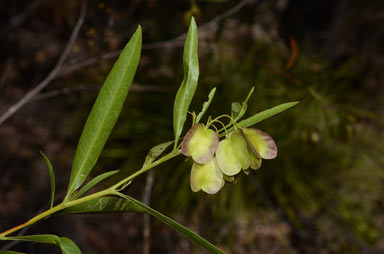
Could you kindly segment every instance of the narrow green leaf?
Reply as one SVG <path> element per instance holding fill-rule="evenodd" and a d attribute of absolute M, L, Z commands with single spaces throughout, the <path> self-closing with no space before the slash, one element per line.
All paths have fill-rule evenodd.
<path fill-rule="evenodd" d="M 239 127 L 248 127 L 253 125 L 273 116 L 282 112 L 298 104 L 300 102 L 288 102 L 290 103 L 285 103 L 263 111 L 252 116 L 238 123 Z M 233 128 L 233 126 L 230 130 L 230 132 Z"/>
<path fill-rule="evenodd" d="M 73 199 L 76 199 L 81 196 L 90 189 L 98 183 L 107 178 L 117 173 L 120 170 L 114 170 L 116 171 L 112 171 L 106 172 L 104 173 L 99 175 L 91 180 L 84 186 L 75 194 L 73 195 Z"/>
<path fill-rule="evenodd" d="M 254 91 L 254 87 L 252 87 L 248 95 L 244 101 L 243 100 L 242 105 L 240 111 L 237 115 L 235 119 L 235 121 L 239 120 L 245 113 L 247 109 L 247 103 Z"/>
<path fill-rule="evenodd" d="M 149 207 L 137 200 L 124 194 L 120 194 L 122 198 L 114 197 L 103 197 L 99 199 L 91 200 L 78 205 L 67 208 L 56 214 L 57 215 L 71 214 L 88 213 L 97 213 L 101 212 L 105 213 L 112 212 L 132 212 L 147 213 L 152 215 L 161 221 L 177 231 L 184 235 L 191 240 L 198 244 L 212 253 L 223 253 L 222 251 L 212 244 L 206 240 L 182 225 Z"/>
<path fill-rule="evenodd" d="M 100 213 L 123 212 L 136 212 L 143 213 L 146 211 L 133 202 L 117 197 L 100 197 L 102 198 L 92 200 L 70 207 L 66 208 L 55 215 L 75 214 L 84 213 L 97 213 L 102 212 Z"/>
<path fill-rule="evenodd" d="M 52 208 L 54 203 L 55 195 L 55 177 L 52 165 L 47 156 L 41 151 L 40 152 L 40 153 L 43 157 L 47 166 L 49 173 L 50 179 L 51 191 L 51 195 L 50 208 Z"/>
<path fill-rule="evenodd" d="M 33 235 L 23 236 L 5 237 L 0 237 L 0 240 L 15 240 L 24 241 L 41 243 L 52 244 L 58 245 L 60 241 L 59 237 L 54 235 L 43 234 L 41 235 Z"/>
<path fill-rule="evenodd" d="M 0 254 L 27 254 L 25 253 L 13 251 L 0 251 Z"/>
<path fill-rule="evenodd" d="M 252 87 L 249 93 L 246 98 L 243 102 L 243 104 L 247 104 L 248 101 L 252 95 L 254 91 L 254 87 Z"/>
<path fill-rule="evenodd" d="M 159 220 L 180 233 L 192 241 L 204 248 L 211 253 L 218 254 L 224 253 L 224 252 L 197 234 L 177 222 L 155 210 L 151 208 L 137 200 L 129 196 L 119 193 L 121 197 L 134 203 L 138 206 L 142 208 L 144 210 L 149 214 L 155 217 Z"/>
<path fill-rule="evenodd" d="M 41 243 L 58 245 L 57 246 L 61 249 L 63 254 L 81 254 L 81 251 L 73 241 L 65 237 L 59 237 L 55 235 L 43 234 L 41 235 L 17 236 L 13 237 L 0 237 L 0 240 L 13 240 L 24 241 Z"/>
<path fill-rule="evenodd" d="M 145 159 L 145 161 L 143 165 L 143 168 L 147 166 L 151 163 L 167 149 L 173 142 L 174 141 L 170 141 L 157 145 L 150 150 L 147 155 Z"/>
<path fill-rule="evenodd" d="M 180 87 L 177 92 L 174 104 L 173 117 L 173 122 L 175 137 L 175 148 L 177 147 L 179 138 L 180 138 L 189 107 L 195 92 L 197 86 L 199 73 L 198 52 L 198 37 L 197 26 L 193 17 L 192 17 L 187 36 L 184 48 L 183 61 L 184 73 L 184 77 Z"/>
<path fill-rule="evenodd" d="M 215 86 L 210 92 L 208 96 L 208 101 L 204 102 L 203 105 L 202 111 L 198 114 L 196 120 L 194 124 L 200 123 L 199 122 L 206 112 L 210 105 L 215 94 L 216 88 Z"/>
<path fill-rule="evenodd" d="M 73 192 L 82 184 L 96 163 L 105 144 L 117 120 L 132 82 L 139 62 L 141 50 L 142 38 L 140 25 L 130 40 L 121 53 L 119 58 L 113 67 L 102 87 L 84 127 L 75 155 L 69 184 L 67 194 L 64 200 L 68 200 Z"/>

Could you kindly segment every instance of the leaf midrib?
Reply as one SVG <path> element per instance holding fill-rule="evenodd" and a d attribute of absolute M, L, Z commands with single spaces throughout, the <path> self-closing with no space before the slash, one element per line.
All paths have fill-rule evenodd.
<path fill-rule="evenodd" d="M 87 149 L 86 154 L 79 167 L 79 169 L 75 175 L 73 179 L 74 179 L 72 183 L 68 192 L 68 195 L 72 194 L 74 190 L 72 190 L 76 182 L 76 180 L 81 174 L 81 172 L 87 160 L 90 156 L 91 147 L 94 147 L 96 140 L 97 139 L 93 138 L 89 149 Z M 93 137 L 98 136 L 100 132 L 102 126 L 104 126 L 105 121 L 106 117 L 105 116 L 110 109 L 113 100 L 110 100 L 110 101 L 107 105 L 108 110 L 104 110 L 102 114 L 102 118 L 101 123 L 97 128 L 95 134 L 91 136 Z M 120 86 L 122 80 L 126 77 L 127 73 L 126 71 L 121 77 L 119 80 L 119 85 L 116 85 L 112 92 L 113 94 L 112 98 L 114 98 L 115 97 L 118 90 L 117 87 Z M 129 57 L 127 62 L 129 63 L 132 59 L 134 55 L 133 53 Z M 135 38 L 134 48 L 136 48 L 138 40 L 139 39 Z M 134 53 L 134 49 L 133 52 Z"/>

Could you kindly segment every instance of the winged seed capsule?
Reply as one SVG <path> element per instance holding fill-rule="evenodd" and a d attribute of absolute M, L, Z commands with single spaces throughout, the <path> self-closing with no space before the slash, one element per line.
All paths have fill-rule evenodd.
<path fill-rule="evenodd" d="M 192 191 L 196 192 L 202 190 L 209 194 L 214 194 L 218 192 L 224 185 L 225 181 L 224 181 L 222 172 L 220 171 L 216 161 L 216 157 L 212 157 L 207 163 L 203 164 L 193 163 L 192 169 L 190 177 L 190 184 Z"/>
<path fill-rule="evenodd" d="M 216 156 L 218 164 L 220 169 L 225 175 L 232 176 L 237 174 L 242 170 L 240 169 L 245 169 L 249 168 L 250 164 L 250 157 L 248 151 L 246 142 L 239 132 L 232 132 L 225 140 L 221 140 L 216 151 Z"/>
<path fill-rule="evenodd" d="M 190 184 L 192 191 L 196 192 L 201 190 L 209 194 L 215 194 L 223 187 L 226 179 L 232 178 L 243 170 L 246 173 L 248 168 L 257 169 L 261 166 L 262 159 L 274 159 L 277 155 L 277 147 L 273 139 L 266 133 L 260 130 L 253 128 L 246 128 L 229 133 L 224 140 L 220 141 L 216 132 L 208 128 L 202 124 L 196 124 L 189 130 L 184 138 L 182 145 L 182 153 L 187 156 L 191 156 L 194 161 L 191 172 L 190 179 Z"/>
<path fill-rule="evenodd" d="M 191 156 L 195 162 L 200 163 L 198 164 L 203 164 L 209 161 L 213 156 L 215 152 L 219 142 L 219 138 L 215 131 L 207 128 L 202 124 L 196 124 L 188 131 L 183 140 L 182 147 L 182 153 L 186 156 Z"/>
<path fill-rule="evenodd" d="M 249 146 L 251 151 L 253 152 L 256 157 L 264 159 L 274 159 L 277 155 L 277 148 L 276 144 L 272 138 L 271 136 L 270 136 L 266 133 L 258 129 L 252 128 L 246 128 L 242 129 L 242 135 L 245 139 L 247 142 Z"/>

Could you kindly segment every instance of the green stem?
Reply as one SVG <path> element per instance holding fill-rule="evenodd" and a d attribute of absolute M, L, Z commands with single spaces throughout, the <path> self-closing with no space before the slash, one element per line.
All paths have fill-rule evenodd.
<path fill-rule="evenodd" d="M 179 150 L 174 150 L 174 151 L 151 163 L 147 166 L 142 168 L 133 174 L 122 180 L 116 184 L 111 187 L 106 189 L 89 195 L 75 200 L 63 202 L 55 206 L 32 218 L 26 222 L 17 226 L 0 233 L 0 237 L 4 237 L 10 234 L 35 223 L 52 215 L 66 208 L 76 205 L 98 198 L 105 196 L 111 195 L 115 195 L 117 193 L 117 189 L 122 186 L 129 182 L 139 175 L 160 164 L 180 154 L 182 152 Z"/>
<path fill-rule="evenodd" d="M 120 187 L 129 182 L 139 175 L 147 171 L 152 168 L 161 164 L 168 160 L 173 158 L 180 154 L 182 152 L 178 149 L 177 149 L 157 160 L 147 166 L 142 168 L 133 174 L 122 180 L 116 184 L 111 187 L 111 189 L 116 190 Z"/>
<path fill-rule="evenodd" d="M 67 202 L 64 202 L 32 218 L 26 222 L 10 229 L 0 233 L 0 237 L 4 237 L 18 230 L 30 225 L 34 224 L 39 221 L 46 218 L 55 213 L 69 207 L 94 199 L 99 198 L 103 196 L 110 195 L 111 195 L 115 192 L 111 189 L 109 188 L 95 193 L 94 193 L 79 199 Z"/>
<path fill-rule="evenodd" d="M 219 129 L 218 132 L 219 137 L 221 137 L 227 134 L 229 126 L 230 128 L 233 124 L 233 127 L 231 129 L 234 127 L 235 128 L 239 128 L 238 123 L 237 124 L 236 119 L 233 119 L 232 116 L 228 115 L 229 114 L 225 114 L 220 116 L 215 118 L 215 119 L 210 122 L 212 122 L 219 121 L 217 120 L 224 117 L 229 118 L 230 122 L 226 125 L 223 124 L 223 128 Z M 225 132 L 222 132 L 223 131 Z M 220 133 L 221 132 L 223 133 Z"/>

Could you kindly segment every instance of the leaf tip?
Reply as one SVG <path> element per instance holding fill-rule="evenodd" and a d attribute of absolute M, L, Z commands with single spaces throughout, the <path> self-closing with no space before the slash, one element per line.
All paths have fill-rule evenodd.
<path fill-rule="evenodd" d="M 136 31 L 140 33 L 142 32 L 141 24 L 140 26 L 139 24 Z"/>
<path fill-rule="evenodd" d="M 196 26 L 196 22 L 194 16 L 191 17 L 190 25 L 192 25 Z"/>
<path fill-rule="evenodd" d="M 137 29 L 136 30 L 132 36 L 132 38 L 136 37 L 141 43 L 142 37 L 142 30 L 141 25 L 138 25 Z"/>

